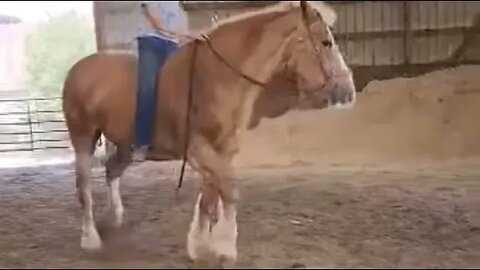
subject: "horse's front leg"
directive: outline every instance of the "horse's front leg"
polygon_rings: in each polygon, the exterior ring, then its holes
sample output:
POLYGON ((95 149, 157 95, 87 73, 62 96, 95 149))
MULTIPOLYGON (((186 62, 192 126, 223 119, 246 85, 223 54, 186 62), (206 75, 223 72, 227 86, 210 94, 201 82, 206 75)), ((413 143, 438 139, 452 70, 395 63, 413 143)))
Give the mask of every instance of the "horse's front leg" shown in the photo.
POLYGON ((188 249, 191 259, 197 261, 204 261, 208 255, 213 253, 220 267, 232 266, 236 263, 237 254, 236 241, 238 236, 236 218, 236 202, 238 195, 238 191, 235 185, 231 168, 228 162, 217 153, 213 149, 207 141, 200 137, 196 137, 192 141, 190 150, 191 164, 203 177, 202 188, 194 210, 194 216, 190 228, 188 240, 188 249))
POLYGON ((237 250, 236 243, 238 235, 236 216, 236 207, 235 203, 225 201, 220 197, 218 201, 217 212, 217 222, 212 231, 212 249, 217 259, 220 266, 223 267, 229 266, 233 267, 236 261, 237 255, 237 250))

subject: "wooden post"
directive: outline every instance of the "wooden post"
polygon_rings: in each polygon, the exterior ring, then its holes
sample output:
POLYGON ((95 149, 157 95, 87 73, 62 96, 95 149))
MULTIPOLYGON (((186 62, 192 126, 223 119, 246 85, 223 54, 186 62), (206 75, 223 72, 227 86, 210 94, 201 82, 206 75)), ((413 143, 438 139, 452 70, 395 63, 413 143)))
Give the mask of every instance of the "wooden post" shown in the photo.
POLYGON ((99 11, 99 6, 98 6, 100 3, 96 1, 93 1, 92 4, 94 22, 95 34, 97 52, 101 52, 104 48, 103 39, 103 33, 102 28, 103 30, 103 17, 99 11))
POLYGON ((29 130, 30 144, 30 150, 33 151, 35 150, 34 141, 33 130, 32 123, 31 110, 29 102, 29 100, 26 101, 27 107, 27 118, 29 130))
POLYGON ((403 37, 404 45, 404 65, 409 65, 411 61, 412 43, 413 39, 412 38, 412 27, 411 14, 411 10, 410 1, 403 1, 403 14, 404 38, 403 37))

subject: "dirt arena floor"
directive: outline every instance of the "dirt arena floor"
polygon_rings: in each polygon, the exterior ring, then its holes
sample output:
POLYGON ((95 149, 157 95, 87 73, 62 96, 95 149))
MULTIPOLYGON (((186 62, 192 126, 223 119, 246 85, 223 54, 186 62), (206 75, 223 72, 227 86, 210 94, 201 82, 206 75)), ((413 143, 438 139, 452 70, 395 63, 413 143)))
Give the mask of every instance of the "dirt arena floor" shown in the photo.
MULTIPOLYGON (((454 69, 435 72, 411 79, 397 79, 370 83, 359 97, 357 105, 350 111, 330 111, 295 113, 276 119, 266 119, 257 130, 246 135, 242 150, 235 162, 241 194, 239 209, 238 267, 247 268, 313 267, 424 268, 480 268, 480 119, 480 66, 465 66, 454 69)), ((1 169, 0 174, 0 268, 61 267, 140 267, 144 268, 193 267, 186 254, 186 239, 197 188, 196 176, 189 173, 180 194, 174 193, 181 164, 158 164, 148 162, 129 167, 121 187, 126 210, 126 222, 122 229, 109 229, 106 208, 106 188, 102 169, 94 169, 94 187, 95 211, 101 234, 105 241, 105 250, 96 254, 87 254, 80 250, 80 208, 75 195, 73 167, 68 165, 34 168, 1 169)))
MULTIPOLYGON (((239 171, 241 185, 242 199, 239 209, 239 267, 246 268, 263 267, 433 267, 438 268, 480 267, 480 171, 475 165, 443 164, 434 165, 398 166, 344 166, 340 164, 322 167, 299 164, 291 167, 247 169, 239 171)), ((105 251, 95 254, 85 254, 79 248, 80 226, 80 210, 76 200, 72 169, 67 166, 24 170, 1 171, 2 186, 0 193, 0 267, 12 268, 105 267, 193 267, 186 254, 185 243, 197 186, 190 173, 178 197, 174 192, 179 165, 158 167, 154 164, 143 164, 131 168, 126 175, 122 189, 127 218, 125 226, 117 232, 108 228, 108 216, 106 212, 106 188, 102 178, 103 170, 96 170, 94 184, 95 211, 102 235, 106 241, 105 251)))

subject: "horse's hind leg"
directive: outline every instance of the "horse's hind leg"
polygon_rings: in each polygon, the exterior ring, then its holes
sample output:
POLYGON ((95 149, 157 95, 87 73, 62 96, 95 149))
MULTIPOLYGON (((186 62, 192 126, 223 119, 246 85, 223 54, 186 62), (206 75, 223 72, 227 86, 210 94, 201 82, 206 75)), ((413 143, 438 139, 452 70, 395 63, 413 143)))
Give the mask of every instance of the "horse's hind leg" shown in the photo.
POLYGON ((91 186, 91 168, 93 157, 93 152, 95 144, 95 137, 93 135, 74 139, 75 155, 75 164, 76 178, 77 194, 82 210, 82 225, 81 248, 85 250, 96 250, 101 248, 102 242, 96 227, 93 212, 93 200, 91 186))
POLYGON ((120 190, 120 179, 127 168, 131 162, 131 152, 129 144, 117 144, 115 154, 111 155, 107 161, 105 166, 106 168, 106 178, 109 189, 108 192, 108 198, 110 211, 112 212, 114 219, 114 226, 117 227, 121 226, 123 222, 124 209, 121 197, 120 190))

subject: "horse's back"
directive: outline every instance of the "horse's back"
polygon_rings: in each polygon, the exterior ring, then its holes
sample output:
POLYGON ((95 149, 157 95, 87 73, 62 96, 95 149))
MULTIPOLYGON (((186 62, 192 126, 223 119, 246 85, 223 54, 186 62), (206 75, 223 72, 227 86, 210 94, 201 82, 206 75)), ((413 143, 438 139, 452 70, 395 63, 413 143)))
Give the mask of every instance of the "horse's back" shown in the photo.
POLYGON ((125 137, 129 135, 133 121, 136 97, 135 94, 137 73, 136 68, 137 62, 135 56, 122 54, 106 54, 96 53, 79 60, 69 71, 65 80, 63 92, 63 107, 67 124, 70 129, 83 129, 90 130, 92 129, 99 130, 113 141, 126 140, 125 137))
POLYGON ((96 53, 81 59, 71 68, 66 77, 64 88, 64 99, 75 98, 80 98, 89 104, 86 100, 96 99, 106 96, 118 96, 114 94, 121 94, 130 91, 124 89, 134 87, 136 82, 136 59, 133 55, 115 54, 102 54, 96 53))

